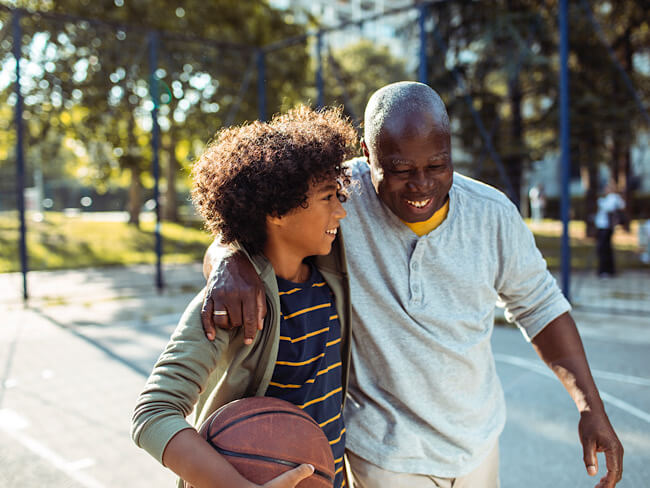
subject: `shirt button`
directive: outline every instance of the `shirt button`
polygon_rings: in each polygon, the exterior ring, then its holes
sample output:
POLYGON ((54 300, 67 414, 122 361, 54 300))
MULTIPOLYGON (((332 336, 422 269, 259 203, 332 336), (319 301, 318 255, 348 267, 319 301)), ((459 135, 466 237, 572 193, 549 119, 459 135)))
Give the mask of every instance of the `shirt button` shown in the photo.
POLYGON ((413 284, 413 290, 416 294, 419 290, 419 287, 416 283, 414 286, 413 284))
POLYGON ((415 271, 417 271, 419 267, 418 263, 416 262, 412 264, 412 269, 415 271))

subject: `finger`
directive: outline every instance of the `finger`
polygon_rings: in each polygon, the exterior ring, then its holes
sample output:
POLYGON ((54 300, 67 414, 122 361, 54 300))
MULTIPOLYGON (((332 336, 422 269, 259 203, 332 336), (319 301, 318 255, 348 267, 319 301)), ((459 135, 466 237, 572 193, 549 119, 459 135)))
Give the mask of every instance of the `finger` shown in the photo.
POLYGON ((275 478, 264 486, 273 487, 294 487, 304 479, 312 475, 314 471, 314 467, 309 464, 303 464, 275 478))
POLYGON ((243 312, 244 332, 244 343, 247 344, 252 344, 252 343, 257 331, 256 311, 244 305, 242 312, 243 312))
POLYGON ((204 332, 206 336, 209 340, 214 340, 215 336, 215 331, 213 323, 213 312, 214 308, 212 298, 206 293, 206 297, 204 297, 203 305, 201 311, 201 321, 204 332))
POLYGON ((214 331, 218 328, 228 330, 232 328, 229 321, 229 317, 226 308, 222 306, 220 312, 225 312, 225 314, 219 313, 218 315, 213 312, 212 319, 212 330, 214 331))
POLYGON ((224 307, 228 314, 228 318, 230 327, 235 328, 242 326, 242 308, 240 299, 235 301, 236 302, 230 301, 226 302, 224 307))
POLYGON ((598 471, 598 462, 596 448, 596 443, 594 439, 590 438, 585 440, 583 444, 583 458, 584 462, 587 472, 590 476, 595 476, 598 471))
POLYGON ((265 294, 263 289, 258 289, 256 296, 257 323, 258 330, 262 330, 263 328, 264 319, 266 315, 267 311, 266 306, 266 299, 265 294))
POLYGON ((622 464, 623 462, 623 449, 619 442, 612 447, 604 450, 605 454, 607 470, 606 476, 600 482, 603 488, 612 488, 621 480, 623 468, 622 464))

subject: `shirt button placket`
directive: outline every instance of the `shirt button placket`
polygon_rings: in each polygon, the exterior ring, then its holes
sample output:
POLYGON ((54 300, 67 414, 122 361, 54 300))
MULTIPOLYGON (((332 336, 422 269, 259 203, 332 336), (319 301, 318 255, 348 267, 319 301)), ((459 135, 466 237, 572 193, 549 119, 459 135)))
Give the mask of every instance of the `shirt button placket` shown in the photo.
POLYGON ((410 270, 411 298, 412 303, 416 304, 420 304, 422 299, 422 295, 420 273, 419 271, 420 267, 419 259, 420 261, 420 251, 419 253, 417 244, 416 247, 411 257, 410 270))

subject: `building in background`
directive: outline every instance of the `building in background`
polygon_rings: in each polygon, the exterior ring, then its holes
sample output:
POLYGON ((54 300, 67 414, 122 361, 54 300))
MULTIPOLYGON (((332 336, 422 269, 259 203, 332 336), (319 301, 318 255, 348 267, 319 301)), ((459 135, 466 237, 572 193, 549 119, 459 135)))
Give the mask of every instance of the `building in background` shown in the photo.
MULTIPOLYGON (((276 8, 289 11, 293 15, 295 23, 307 23, 310 18, 317 20, 322 27, 334 27, 349 22, 355 22, 362 18, 387 13, 395 9, 413 5, 413 0, 270 0, 271 5, 276 8)), ((415 37, 413 32, 405 32, 414 30, 408 26, 417 27, 418 9, 414 8, 399 13, 381 16, 376 20, 366 22, 360 27, 352 25, 344 29, 328 33, 326 41, 331 48, 340 48, 357 41, 361 38, 367 39, 377 44, 388 46, 395 57, 407 58, 407 53, 418 46, 413 44, 415 37)))

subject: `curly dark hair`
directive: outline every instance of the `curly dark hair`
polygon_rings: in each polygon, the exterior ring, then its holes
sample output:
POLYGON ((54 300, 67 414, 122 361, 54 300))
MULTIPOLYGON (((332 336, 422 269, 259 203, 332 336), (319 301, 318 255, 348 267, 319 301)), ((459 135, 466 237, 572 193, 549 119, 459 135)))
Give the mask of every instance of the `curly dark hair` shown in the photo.
POLYGON ((261 252, 266 242, 266 219, 268 215, 281 216, 298 207, 306 208, 308 191, 312 185, 330 178, 337 178, 342 195, 350 182, 342 163, 355 152, 357 136, 356 131, 339 108, 331 108, 317 111, 305 106, 299 106, 282 115, 277 115, 269 122, 256 122, 220 130, 192 168, 193 183, 192 200, 205 221, 206 227, 225 244, 237 242, 253 253, 261 252))

